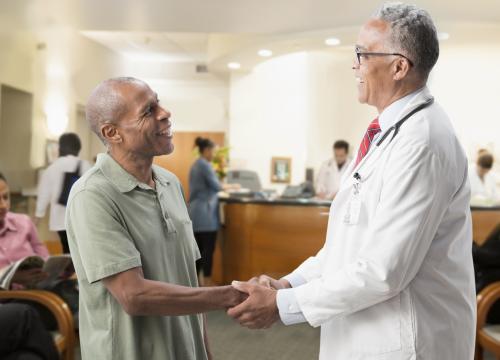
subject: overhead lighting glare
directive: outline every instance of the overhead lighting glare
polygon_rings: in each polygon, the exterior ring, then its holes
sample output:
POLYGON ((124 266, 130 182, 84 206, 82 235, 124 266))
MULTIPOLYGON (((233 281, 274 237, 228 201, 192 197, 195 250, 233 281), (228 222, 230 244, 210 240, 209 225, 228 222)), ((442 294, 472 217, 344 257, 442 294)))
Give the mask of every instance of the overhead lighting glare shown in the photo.
POLYGON ((438 35, 438 40, 442 41, 447 40, 451 37, 450 36, 449 33, 443 32, 439 32, 438 35))
POLYGON ((231 62, 227 64, 227 66, 229 69, 236 70, 241 68, 241 64, 236 62, 231 62))
POLYGON ((268 57, 272 56, 273 52, 270 50, 266 49, 262 49, 258 51, 258 55, 262 57, 268 57))
POLYGON ((340 44, 341 43, 339 39, 334 37, 330 37, 332 38, 328 38, 325 40, 325 44, 329 46, 336 46, 340 44))

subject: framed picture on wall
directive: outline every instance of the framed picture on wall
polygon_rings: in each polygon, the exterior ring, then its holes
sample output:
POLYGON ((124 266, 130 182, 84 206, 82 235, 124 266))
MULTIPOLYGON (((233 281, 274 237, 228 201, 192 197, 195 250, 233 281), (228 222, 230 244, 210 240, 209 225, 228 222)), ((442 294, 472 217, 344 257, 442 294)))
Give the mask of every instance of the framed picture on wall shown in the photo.
POLYGON ((290 183, 291 179, 291 158, 279 157, 273 157, 271 161, 271 182, 276 183, 290 183))

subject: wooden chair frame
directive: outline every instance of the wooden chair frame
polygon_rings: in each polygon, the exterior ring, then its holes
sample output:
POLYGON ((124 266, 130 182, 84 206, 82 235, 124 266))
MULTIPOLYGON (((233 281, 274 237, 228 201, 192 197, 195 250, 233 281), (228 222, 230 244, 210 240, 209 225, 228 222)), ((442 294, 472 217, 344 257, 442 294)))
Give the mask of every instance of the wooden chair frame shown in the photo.
POLYGON ((495 354, 496 359, 500 360, 500 342, 499 342, 487 334, 484 330, 488 313, 495 302, 500 299, 500 281, 489 285, 480 292, 477 297, 477 320, 476 343, 476 349, 475 360, 483 360, 483 353, 484 349, 487 349, 495 354))
POLYGON ((55 339, 55 343, 58 350, 62 355, 61 359, 66 360, 73 360, 74 356, 75 341, 76 343, 74 324, 72 314, 67 304, 57 295, 51 292, 42 290, 6 290, 4 291, 0 291, 0 299, 11 300, 26 300, 36 302, 47 308, 54 316, 57 322, 59 332, 61 336, 55 339))

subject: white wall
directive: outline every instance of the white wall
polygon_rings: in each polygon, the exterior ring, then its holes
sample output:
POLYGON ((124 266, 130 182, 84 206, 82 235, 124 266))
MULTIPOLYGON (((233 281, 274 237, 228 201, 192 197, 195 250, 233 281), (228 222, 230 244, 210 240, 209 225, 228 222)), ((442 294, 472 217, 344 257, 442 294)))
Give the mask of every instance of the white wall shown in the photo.
POLYGON ((480 44, 471 46, 451 47, 443 46, 440 58, 433 73, 429 85, 436 98, 446 110, 452 121, 459 137, 470 158, 475 159, 478 148, 487 148, 495 154, 497 159, 496 168, 500 170, 500 69, 499 65, 500 51, 500 45, 491 44, 485 45, 480 44))
MULTIPOLYGON (((288 156, 293 158, 293 184, 303 181, 305 167, 313 167, 317 170, 322 161, 331 156, 331 146, 334 140, 342 138, 351 143, 351 154, 355 153, 367 125, 376 115, 375 108, 358 103, 356 86, 351 68, 352 64, 352 51, 338 50, 329 52, 314 52, 289 55, 270 60, 258 66, 250 74, 234 74, 231 79, 230 94, 230 141, 232 148, 232 166, 257 170, 265 187, 283 188, 280 186, 272 186, 269 179, 270 171, 270 160, 272 156, 288 156)), ((496 66, 496 59, 500 58, 500 45, 487 45, 453 46, 444 44, 441 50, 441 56, 429 82, 429 86, 436 99, 446 110, 469 157, 474 162, 478 148, 488 148, 500 160, 500 79, 500 67, 496 66)), ((495 171, 499 173, 500 161, 496 161, 495 171)))
POLYGON ((171 112, 174 131, 210 131, 227 132, 229 127, 228 110, 229 95, 228 92, 228 82, 212 75, 206 74, 195 77, 182 80, 178 79, 149 79, 141 77, 139 73, 134 75, 143 78, 158 95, 162 105, 171 112))
POLYGON ((346 139, 356 148, 367 125, 373 117, 374 111, 368 107, 358 104, 355 81, 350 67, 352 58, 350 53, 311 52, 288 55, 270 60, 257 66, 251 74, 232 75, 230 93, 230 124, 231 166, 255 170, 259 173, 264 187, 281 190, 284 186, 271 184, 270 179, 270 163, 273 156, 292 157, 292 184, 304 181, 306 167, 313 167, 317 171, 321 163, 332 155, 332 145, 335 140, 346 139))

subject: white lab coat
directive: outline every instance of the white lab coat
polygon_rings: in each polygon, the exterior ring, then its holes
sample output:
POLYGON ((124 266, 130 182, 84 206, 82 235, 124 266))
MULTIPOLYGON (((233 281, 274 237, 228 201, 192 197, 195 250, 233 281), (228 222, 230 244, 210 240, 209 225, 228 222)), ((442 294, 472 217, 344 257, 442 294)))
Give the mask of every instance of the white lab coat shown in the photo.
MULTIPOLYGON (((373 145, 368 154, 355 169, 350 168, 342 180, 341 187, 331 207, 326 243, 317 255, 306 260, 294 273, 306 279, 307 283, 293 289, 301 311, 311 326, 321 326, 320 360, 356 360, 366 359, 389 360, 472 360, 475 338, 476 301, 471 250, 472 243, 471 220, 469 205, 470 189, 467 174, 467 160, 447 116, 439 105, 435 103, 410 117, 402 126, 397 136, 391 141, 392 134, 378 147, 373 145), (343 221, 354 194, 354 172, 358 172, 361 177, 359 192, 361 201, 358 221, 351 224, 343 221)), ((402 117, 432 96, 426 88, 412 99, 397 118, 402 117)))
POLYGON ((345 173, 349 166, 350 160, 351 159, 347 159, 345 163, 339 171, 335 158, 331 158, 322 164, 318 173, 316 184, 316 193, 324 193, 328 199, 333 199, 335 195, 338 191, 340 186, 340 182, 342 177, 345 173))
POLYGON ((37 194, 37 202, 35 216, 42 219, 45 215, 47 208, 50 204, 49 230, 54 231, 61 231, 65 230, 65 218, 66 206, 60 205, 58 202, 62 189, 65 172, 74 172, 80 161, 80 174, 83 174, 92 167, 90 163, 75 156, 71 155, 67 155, 57 159, 42 173, 38 187, 37 194))
POLYGON ((489 203, 494 204, 500 200, 496 189, 496 180, 494 175, 491 171, 485 175, 483 180, 479 177, 476 164, 469 167, 469 178, 471 186, 471 204, 478 204, 489 203))

